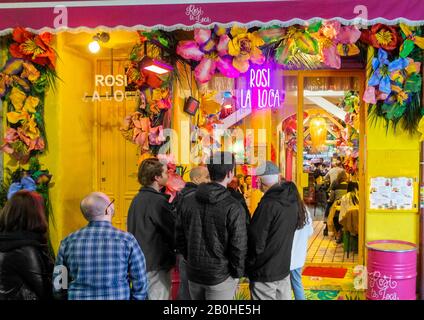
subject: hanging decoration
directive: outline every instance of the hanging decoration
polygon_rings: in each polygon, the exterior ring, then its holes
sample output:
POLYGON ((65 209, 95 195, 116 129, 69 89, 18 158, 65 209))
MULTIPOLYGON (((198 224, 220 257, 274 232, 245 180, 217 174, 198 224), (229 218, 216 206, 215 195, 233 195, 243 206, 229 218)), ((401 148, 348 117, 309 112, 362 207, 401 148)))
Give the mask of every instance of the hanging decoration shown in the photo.
POLYGON ((325 145, 327 137, 327 124, 326 119, 320 116, 316 116, 310 120, 309 127, 310 136, 311 138, 312 148, 314 151, 318 151, 325 145))
POLYGON ((359 131, 360 121, 359 117, 360 105, 360 98, 358 92, 354 91, 347 91, 342 101, 339 106, 341 108, 346 112, 345 121, 345 123, 351 126, 357 131, 359 131))
POLYGON ((148 48, 149 41, 156 41, 159 45, 167 47, 169 44, 168 40, 159 33, 155 31, 151 33, 143 33, 139 32, 139 38, 140 42, 133 47, 130 56, 130 65, 127 71, 128 82, 129 86, 135 87, 138 97, 137 110, 131 114, 125 117, 123 125, 120 130, 124 138, 140 147, 140 153, 139 164, 146 158, 157 155, 161 146, 167 141, 164 135, 164 129, 170 127, 170 116, 169 112, 172 106, 172 73, 159 74, 145 69, 146 60, 151 62, 152 58, 146 54, 149 49, 154 51, 155 43, 152 48, 148 48))

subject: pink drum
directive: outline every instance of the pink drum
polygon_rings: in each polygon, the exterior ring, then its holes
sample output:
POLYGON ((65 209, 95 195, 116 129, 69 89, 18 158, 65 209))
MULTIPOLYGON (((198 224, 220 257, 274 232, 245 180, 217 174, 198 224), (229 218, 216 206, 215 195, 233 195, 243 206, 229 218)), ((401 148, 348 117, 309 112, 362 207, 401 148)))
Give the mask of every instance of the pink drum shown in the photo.
POLYGON ((398 240, 381 240, 369 242, 365 245, 368 249, 368 278, 367 299, 372 300, 416 300, 417 255, 416 250, 416 245, 412 243, 398 240))

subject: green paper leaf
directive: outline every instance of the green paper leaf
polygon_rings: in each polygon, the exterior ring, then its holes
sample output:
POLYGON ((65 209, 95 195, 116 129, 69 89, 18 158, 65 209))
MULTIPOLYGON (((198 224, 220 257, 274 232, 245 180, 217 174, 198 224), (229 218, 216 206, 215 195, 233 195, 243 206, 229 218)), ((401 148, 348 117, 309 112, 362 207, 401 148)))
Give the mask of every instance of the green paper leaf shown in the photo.
POLYGON ((402 105, 396 105, 398 104, 394 105, 392 112, 393 112, 393 116, 396 120, 397 119, 403 116, 406 110, 406 104, 402 105))
POLYGON ((312 33, 319 32, 317 31, 321 28, 322 24, 322 21, 318 21, 320 22, 317 22, 309 26, 307 30, 308 32, 312 33))
POLYGON ((304 53, 314 55, 318 53, 318 41, 307 33, 304 33, 303 35, 295 40, 296 45, 299 50, 304 53))
POLYGON ((169 43, 168 40, 160 36, 159 38, 158 36, 158 41, 165 47, 169 47, 169 43))
POLYGON ((405 87, 405 91, 410 92, 417 93, 421 91, 422 82, 420 74, 414 73, 406 80, 405 87))
POLYGON ((405 58, 409 56, 409 55, 413 50, 415 46, 414 42, 412 40, 408 39, 407 40, 406 39, 401 47, 400 54, 400 55, 401 58, 405 58))

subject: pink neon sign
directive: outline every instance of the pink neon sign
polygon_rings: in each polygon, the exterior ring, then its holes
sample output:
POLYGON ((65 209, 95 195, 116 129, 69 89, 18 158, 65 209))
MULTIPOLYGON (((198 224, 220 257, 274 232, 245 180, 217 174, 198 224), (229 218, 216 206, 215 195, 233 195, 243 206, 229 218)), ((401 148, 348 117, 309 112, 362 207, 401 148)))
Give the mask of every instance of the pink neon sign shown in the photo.
POLYGON ((279 108, 284 101, 285 97, 284 91, 275 87, 275 77, 274 68, 270 65, 257 67, 251 67, 245 75, 245 86, 239 90, 238 101, 240 108, 254 108, 258 109, 271 108, 279 108))

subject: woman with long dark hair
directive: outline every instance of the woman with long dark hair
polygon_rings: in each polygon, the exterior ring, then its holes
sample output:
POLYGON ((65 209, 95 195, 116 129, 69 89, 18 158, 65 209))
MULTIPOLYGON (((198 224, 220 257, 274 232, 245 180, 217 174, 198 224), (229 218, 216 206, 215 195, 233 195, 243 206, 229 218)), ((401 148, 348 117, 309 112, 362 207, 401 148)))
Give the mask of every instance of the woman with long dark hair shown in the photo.
POLYGON ((51 298, 52 286, 51 277, 53 270, 53 261, 49 255, 46 235, 47 229, 47 222, 45 216, 43 199, 38 193, 24 190, 15 193, 8 201, 0 214, 0 300, 43 300, 51 298))
POLYGON ((298 204, 298 211, 297 228, 294 235, 291 254, 290 275, 291 286, 296 300, 305 300, 304 290, 302 282, 302 270, 306 259, 307 253, 308 239, 313 233, 312 220, 309 213, 306 208, 297 188, 293 182, 291 182, 292 186, 291 187, 292 191, 296 196, 298 204))

